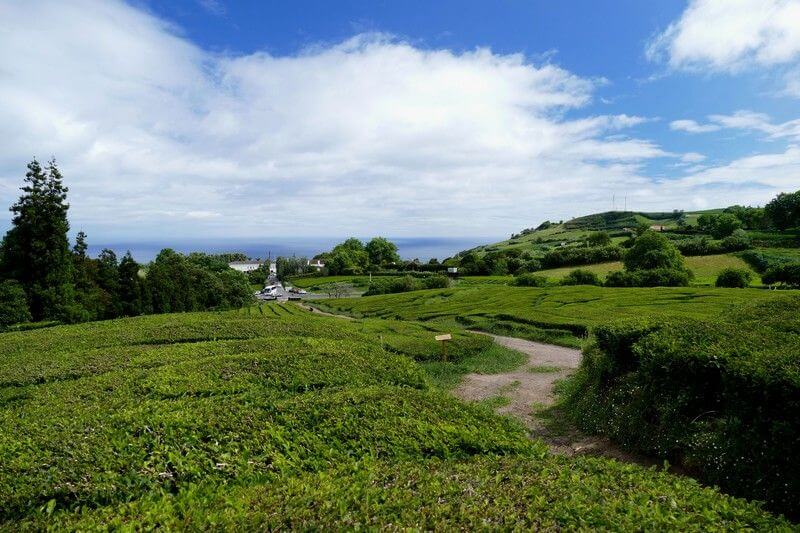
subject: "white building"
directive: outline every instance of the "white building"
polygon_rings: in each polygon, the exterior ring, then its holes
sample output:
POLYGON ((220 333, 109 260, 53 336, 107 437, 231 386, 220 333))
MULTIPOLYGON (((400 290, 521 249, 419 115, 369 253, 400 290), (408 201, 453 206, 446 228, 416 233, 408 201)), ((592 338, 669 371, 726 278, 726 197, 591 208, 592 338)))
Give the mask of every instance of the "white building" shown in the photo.
MULTIPOLYGON (((249 260, 247 261, 234 261, 229 263, 229 267, 241 272, 251 272, 256 270, 266 262, 260 261, 249 260)), ((272 268, 272 264, 270 267, 272 268)))
POLYGON ((313 268, 319 271, 320 270, 325 267, 325 265, 320 259, 316 258, 308 261, 307 265, 311 268, 313 268))

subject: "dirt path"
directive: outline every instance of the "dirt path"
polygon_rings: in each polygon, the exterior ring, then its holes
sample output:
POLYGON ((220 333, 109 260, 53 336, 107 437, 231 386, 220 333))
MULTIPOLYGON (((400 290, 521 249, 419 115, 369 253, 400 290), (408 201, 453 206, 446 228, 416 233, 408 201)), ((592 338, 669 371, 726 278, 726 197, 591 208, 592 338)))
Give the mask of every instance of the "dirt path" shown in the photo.
MULTIPOLYGON (((467 401, 477 401, 503 397, 504 404, 497 408, 495 412, 518 418, 529 430, 529 437, 544 441, 553 453, 570 456, 583 454, 588 455, 598 455, 647 466, 661 464, 649 458, 622 451, 606 438, 585 435, 561 418, 554 420, 559 414, 546 411, 555 405, 555 382, 566 377, 580 365, 582 355, 580 350, 477 331, 470 332, 490 336, 498 344, 528 355, 528 361, 521 367, 511 372, 498 374, 467 374, 457 388, 453 391, 456 396, 467 401)), ((353 317, 325 312, 301 302, 294 302, 300 307, 315 314, 353 320, 353 317)), ((683 473, 672 467, 673 473, 683 473)))
POLYGON ((311 312, 313 314, 324 316, 334 317, 343 319, 348 320, 354 320, 354 318, 349 316, 337 314, 329 313, 321 310, 317 308, 306 304, 301 302, 294 302, 301 308, 311 312))
POLYGON ((489 335, 500 345, 523 353, 529 356, 527 363, 512 372, 500 374, 468 374, 454 391, 455 395, 467 401, 477 401, 501 397, 504 404, 497 408, 496 412, 517 418, 529 429, 531 437, 542 440, 547 443, 552 452, 566 455, 587 454, 611 457, 624 461, 650 465, 655 462, 622 451, 606 439, 582 434, 568 424, 554 420, 553 413, 545 414, 547 409, 555 404, 554 386, 556 381, 565 378, 578 367, 581 359, 580 350, 535 342, 517 338, 489 335))

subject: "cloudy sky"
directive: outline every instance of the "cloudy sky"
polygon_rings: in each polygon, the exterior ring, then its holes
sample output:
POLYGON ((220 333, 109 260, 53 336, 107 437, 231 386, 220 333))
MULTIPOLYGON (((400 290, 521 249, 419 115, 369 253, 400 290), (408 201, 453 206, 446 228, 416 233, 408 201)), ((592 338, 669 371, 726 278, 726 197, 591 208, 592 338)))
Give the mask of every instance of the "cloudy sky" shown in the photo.
MULTIPOLYGON (((584 1, 308 1, 276 2, 217 0, 147 1, 87 0, 0 0, 0 206, 14 202, 29 159, 57 157, 70 189, 72 225, 98 239, 128 239, 346 235, 498 237, 543 221, 570 217, 623 206, 637 210, 694 209, 739 204, 764 205, 776 192, 800 189, 800 0, 584 1)), ((2 207, 0 229, 9 226, 10 214, 2 207)))

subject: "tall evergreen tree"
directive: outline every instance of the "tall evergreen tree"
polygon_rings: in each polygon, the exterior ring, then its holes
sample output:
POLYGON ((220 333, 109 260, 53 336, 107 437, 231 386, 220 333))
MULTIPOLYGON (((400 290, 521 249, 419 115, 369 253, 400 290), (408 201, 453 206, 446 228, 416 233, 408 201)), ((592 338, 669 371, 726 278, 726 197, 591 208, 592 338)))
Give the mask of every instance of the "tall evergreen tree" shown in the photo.
POLYGON ((76 242, 72 249, 73 271, 73 278, 75 287, 77 291, 88 291, 93 285, 90 272, 91 268, 91 261, 86 254, 88 246, 86 242, 86 234, 81 230, 76 236, 76 242))
POLYGON ((49 319, 69 319, 73 307, 72 262, 67 234, 69 228, 67 213, 69 206, 66 201, 68 189, 62 183, 62 178, 54 159, 50 161, 45 170, 35 158, 28 166, 21 197, 10 209, 13 213, 12 226, 0 245, 0 271, 4 277, 18 280, 27 294, 31 314, 34 320, 49 319))
POLYGON ((97 283, 103 292, 103 318, 114 318, 120 316, 121 310, 119 299, 119 268, 116 253, 109 249, 103 249, 100 254, 97 261, 97 283))
POLYGON ((122 316, 135 316, 148 312, 147 304, 148 296, 144 284, 145 280, 139 275, 140 266, 133 258, 128 251, 120 262, 118 269, 119 278, 118 293, 118 298, 122 316))

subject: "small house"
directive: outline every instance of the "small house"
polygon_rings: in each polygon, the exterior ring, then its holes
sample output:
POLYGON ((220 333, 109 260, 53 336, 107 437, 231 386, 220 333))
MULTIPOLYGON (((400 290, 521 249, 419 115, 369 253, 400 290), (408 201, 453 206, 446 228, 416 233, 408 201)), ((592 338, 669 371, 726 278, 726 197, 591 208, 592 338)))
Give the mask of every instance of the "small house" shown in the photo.
POLYGON ((261 267, 266 262, 255 260, 248 260, 246 261, 234 261, 229 263, 229 267, 240 272, 244 272, 245 273, 254 271, 261 267))

